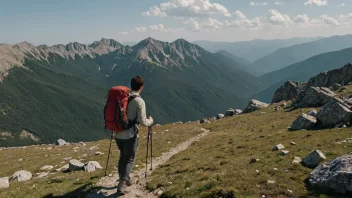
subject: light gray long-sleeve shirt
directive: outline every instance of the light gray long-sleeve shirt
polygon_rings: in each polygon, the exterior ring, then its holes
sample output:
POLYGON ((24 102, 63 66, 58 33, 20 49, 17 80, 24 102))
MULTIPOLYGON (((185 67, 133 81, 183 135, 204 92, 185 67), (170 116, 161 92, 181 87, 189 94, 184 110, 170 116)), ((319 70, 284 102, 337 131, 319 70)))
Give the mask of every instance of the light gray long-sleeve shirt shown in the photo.
MULTIPOLYGON (((127 110, 127 118, 130 120, 134 120, 137 116, 137 120, 141 125, 146 126, 150 126, 153 124, 153 120, 147 118, 146 111, 146 106, 144 101, 141 97, 137 97, 130 101, 128 105, 127 110)), ((115 137, 119 139, 129 139, 135 136, 136 135, 136 131, 134 127, 131 128, 126 130, 122 132, 115 133, 115 137)), ((131 91, 130 96, 133 95, 139 95, 137 92, 131 91)))

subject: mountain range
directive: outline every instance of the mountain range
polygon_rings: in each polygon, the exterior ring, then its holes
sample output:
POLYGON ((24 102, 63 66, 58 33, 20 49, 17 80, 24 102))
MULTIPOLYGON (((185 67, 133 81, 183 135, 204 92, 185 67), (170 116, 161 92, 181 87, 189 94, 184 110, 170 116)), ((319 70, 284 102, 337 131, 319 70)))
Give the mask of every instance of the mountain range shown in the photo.
POLYGON ((230 107, 239 108, 244 106, 247 98, 264 88, 264 84, 257 78, 243 71, 244 67, 241 62, 236 62, 220 53, 211 53, 196 45, 180 39, 170 43, 158 41, 148 37, 132 47, 123 45, 111 39, 104 39, 86 45, 75 42, 66 45, 42 46, 34 46, 26 42, 13 45, 4 44, 0 45, 0 71, 2 76, 0 86, 0 132, 8 132, 13 134, 9 137, 0 139, 0 146, 40 143, 51 143, 59 138, 63 138, 69 141, 89 141, 105 137, 102 113, 107 92, 110 87, 118 85, 128 85, 132 76, 139 75, 144 76, 146 88, 141 94, 147 104, 147 112, 152 113, 157 123, 192 120, 216 114, 221 109, 226 109, 230 107), (27 139, 20 136, 25 131, 37 138, 27 139))
POLYGON ((209 51, 214 53, 219 51, 224 50, 230 53, 248 61, 249 62, 253 62, 270 54, 281 48, 288 47, 294 45, 318 40, 323 37, 313 37, 311 38, 299 38, 281 39, 267 40, 257 39, 249 41, 225 42, 201 41, 194 41, 193 43, 198 45, 209 51))

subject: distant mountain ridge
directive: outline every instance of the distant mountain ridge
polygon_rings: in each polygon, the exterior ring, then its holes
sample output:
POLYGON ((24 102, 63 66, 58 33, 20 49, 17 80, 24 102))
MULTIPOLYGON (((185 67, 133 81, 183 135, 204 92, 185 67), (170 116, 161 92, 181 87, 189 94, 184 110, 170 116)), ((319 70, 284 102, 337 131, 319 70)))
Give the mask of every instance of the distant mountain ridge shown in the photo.
POLYGON ((340 50, 347 48, 352 47, 352 35, 346 35, 342 36, 333 36, 328 38, 324 38, 319 40, 301 44, 294 45, 289 47, 279 49, 271 54, 256 61, 249 66, 254 70, 256 70, 258 74, 263 74, 278 70, 298 62, 303 61, 313 56, 321 54, 328 52, 340 50))
POLYGON ((259 39, 247 41, 227 42, 200 41, 192 42, 198 45, 211 52, 217 52, 221 50, 224 50, 234 55, 244 59, 250 62, 253 62, 272 53, 273 52, 281 48, 303 43, 309 42, 321 39, 323 37, 316 37, 312 38, 297 38, 283 39, 265 40, 259 39))

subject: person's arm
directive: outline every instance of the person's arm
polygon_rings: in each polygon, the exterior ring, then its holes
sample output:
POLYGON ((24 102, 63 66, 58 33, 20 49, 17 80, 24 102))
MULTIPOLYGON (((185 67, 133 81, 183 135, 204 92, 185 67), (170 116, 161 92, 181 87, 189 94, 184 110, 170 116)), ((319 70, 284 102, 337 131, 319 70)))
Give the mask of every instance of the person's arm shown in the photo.
POLYGON ((140 124, 144 126, 151 126, 153 123, 153 119, 148 119, 146 115, 146 106, 144 100, 140 98, 138 98, 137 100, 136 98, 137 106, 137 119, 140 124))

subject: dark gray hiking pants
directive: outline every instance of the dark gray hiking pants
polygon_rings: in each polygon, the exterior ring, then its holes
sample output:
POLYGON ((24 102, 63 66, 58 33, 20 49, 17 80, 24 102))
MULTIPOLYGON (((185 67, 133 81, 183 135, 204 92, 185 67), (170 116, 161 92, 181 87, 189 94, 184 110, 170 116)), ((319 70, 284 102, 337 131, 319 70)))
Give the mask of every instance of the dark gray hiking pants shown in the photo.
POLYGON ((124 181, 130 180, 130 176, 129 175, 131 172, 135 158, 135 155, 137 150, 138 144, 138 139, 136 135, 135 137, 128 139, 119 139, 115 138, 116 142, 117 145, 120 151, 120 156, 118 164, 118 171, 120 179, 121 180, 126 180, 124 181))

